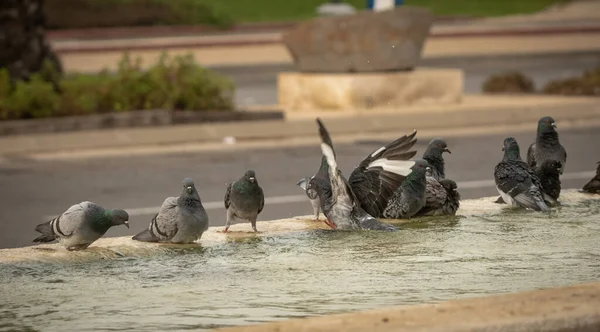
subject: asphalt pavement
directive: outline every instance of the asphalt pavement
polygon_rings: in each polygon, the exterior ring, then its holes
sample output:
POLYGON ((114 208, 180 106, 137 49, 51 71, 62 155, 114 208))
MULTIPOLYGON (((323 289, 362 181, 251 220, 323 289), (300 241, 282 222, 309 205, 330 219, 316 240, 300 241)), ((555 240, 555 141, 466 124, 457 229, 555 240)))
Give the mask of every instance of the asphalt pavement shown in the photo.
MULTIPOLYGON (((102 158, 43 161, 33 161, 24 157, 3 160, 0 164, 0 185, 3 189, 0 193, 0 248, 32 245, 31 240, 36 237, 34 227, 79 201, 90 200, 109 208, 122 208, 129 211, 131 228, 115 227, 108 231, 107 236, 133 235, 145 228, 165 197, 179 195, 183 177, 193 177, 209 214, 211 227, 224 225, 225 213, 222 202, 226 183, 240 177, 246 169, 254 169, 268 201, 258 220, 269 220, 313 213, 309 203, 295 183, 302 177, 315 174, 321 156, 319 146, 286 146, 229 151, 212 151, 134 156, 116 156, 102 158)), ((502 140, 513 132, 500 135, 488 135, 473 137, 449 137, 447 141, 452 154, 446 155, 447 176, 458 182, 461 194, 464 199, 497 195, 493 182, 493 168, 502 156, 502 140)), ((568 161, 563 179, 563 188, 579 188, 590 178, 600 154, 596 144, 600 139, 600 128, 577 129, 560 131, 560 119, 557 118, 561 141, 568 151, 568 161)), ((356 141, 350 144, 336 144, 339 166, 348 175, 360 160, 387 142, 379 141, 356 141)), ((522 146, 522 156, 535 135, 535 122, 528 133, 513 133, 522 146)), ((416 148, 420 157, 431 137, 418 137, 416 148)), ((251 230, 248 224, 232 225, 232 230, 251 230)))
MULTIPOLYGON (((552 80, 569 78, 579 76, 585 71, 600 67, 600 52, 591 51, 587 52, 576 52, 556 54, 501 55, 424 58, 420 61, 420 67, 462 69, 465 75, 464 86, 464 94, 477 94, 482 92, 482 85, 491 75, 511 71, 520 72, 528 76, 533 80, 536 87, 541 90, 546 83, 552 80)), ((277 77, 280 72, 294 71, 296 67, 292 64, 281 64, 279 65, 270 65, 227 67, 214 67, 215 70, 230 77, 236 83, 235 101, 237 105, 243 107, 261 105, 277 105, 277 77)))

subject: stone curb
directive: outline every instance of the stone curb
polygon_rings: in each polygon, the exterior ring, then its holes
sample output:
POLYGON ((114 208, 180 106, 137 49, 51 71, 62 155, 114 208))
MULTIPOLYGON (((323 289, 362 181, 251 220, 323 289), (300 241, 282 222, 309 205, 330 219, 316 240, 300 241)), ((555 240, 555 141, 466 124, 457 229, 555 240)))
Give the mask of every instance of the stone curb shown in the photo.
MULTIPOLYGON (((148 50, 186 48, 229 47, 254 46, 278 44, 282 44, 282 32, 277 35, 270 33, 261 36, 253 35, 250 33, 230 34, 222 34, 228 38, 218 39, 218 35, 206 35, 206 37, 212 37, 208 40, 202 40, 202 35, 197 40, 162 42, 143 43, 137 42, 133 44, 124 43, 123 45, 103 45, 102 40, 90 41, 82 41, 77 45, 68 44, 62 45, 60 40, 54 39, 53 48, 57 53, 62 54, 119 51, 148 50)), ((581 26, 577 27, 550 27, 528 28, 505 28, 483 27, 479 30, 463 31, 443 31, 437 32, 433 31, 428 38, 430 39, 447 38, 488 37, 532 36, 564 34, 579 34, 596 33, 600 32, 600 26, 581 26)))
POLYGON ((403 331, 454 331, 514 331, 591 332, 600 330, 600 283, 589 283, 577 285, 539 290, 448 301, 438 304, 433 304, 395 307, 354 313, 331 315, 249 326, 226 328, 214 330, 225 332, 270 332, 281 331, 294 332, 313 331, 317 332, 334 331, 368 331, 372 332, 403 331))
POLYGON ((163 144, 198 143, 221 143, 225 137, 234 136, 238 141, 275 140, 311 137, 316 135, 314 118, 319 116, 326 122, 331 135, 352 135, 374 133, 403 133, 410 132, 414 129, 427 130, 450 128, 474 128, 482 126, 507 125, 529 123, 536 123, 540 117, 551 115, 561 122, 594 120, 600 116, 600 104, 596 98, 567 98, 545 97, 531 98, 526 102, 520 102, 519 97, 486 97, 477 103, 465 103, 460 106, 413 107, 400 111, 371 111, 362 113, 322 112, 303 114, 287 113, 285 121, 275 120, 260 120, 237 123, 185 124, 174 126, 135 128, 125 128, 117 130, 94 130, 64 133, 38 134, 15 136, 7 136, 0 138, 0 154, 11 154, 58 151, 111 147, 115 148, 163 144))
POLYGON ((71 132, 76 131, 106 129, 148 127, 165 126, 195 123, 238 122, 266 120, 284 120, 284 112, 274 110, 257 112, 237 111, 230 112, 226 111, 180 111, 158 110, 118 112, 113 113, 39 119, 4 121, 0 121, 0 136, 48 133, 71 132))

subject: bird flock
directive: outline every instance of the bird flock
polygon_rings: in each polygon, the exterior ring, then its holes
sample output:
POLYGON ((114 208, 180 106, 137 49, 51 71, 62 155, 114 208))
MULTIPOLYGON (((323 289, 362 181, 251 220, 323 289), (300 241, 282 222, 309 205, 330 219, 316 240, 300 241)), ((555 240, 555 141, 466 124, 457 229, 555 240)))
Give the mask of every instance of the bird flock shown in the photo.
MULTIPOLYGON (((334 230, 368 230, 395 231, 399 228, 378 219, 408 219, 420 216, 432 216, 455 215, 460 205, 460 195, 455 181, 446 178, 443 153, 452 153, 442 137, 431 140, 421 158, 413 158, 417 152, 411 149, 416 142, 416 131, 403 136, 376 150, 362 160, 347 179, 338 167, 333 142, 323 122, 317 118, 322 156, 318 172, 311 177, 305 177, 296 183, 306 194, 313 208, 315 222, 319 221, 320 213, 325 214, 324 222, 334 230)), ((526 209, 546 212, 558 204, 561 187, 560 177, 566 168, 567 152, 560 143, 554 119, 548 116, 538 120, 536 140, 528 148, 526 162, 521 159, 519 146, 514 137, 507 137, 503 143, 503 157, 494 170, 495 183, 500 196, 496 202, 526 209)), ((198 241, 209 226, 209 219, 192 178, 185 178, 180 196, 166 198, 146 229, 131 238, 135 240, 145 242, 190 243, 198 241)), ((59 216, 34 228, 41 234, 33 242, 50 242, 57 240, 68 250, 83 250, 100 238, 113 226, 124 225, 129 228, 129 214, 122 209, 108 210, 92 202, 85 201, 72 206, 59 216)), ((256 223, 265 203, 263 190, 258 183, 254 170, 248 170, 237 181, 227 184, 224 199, 226 217, 225 234, 237 219, 249 221, 254 232, 258 232, 256 223)), ((600 193, 600 161, 595 175, 581 190, 585 192, 600 193)))

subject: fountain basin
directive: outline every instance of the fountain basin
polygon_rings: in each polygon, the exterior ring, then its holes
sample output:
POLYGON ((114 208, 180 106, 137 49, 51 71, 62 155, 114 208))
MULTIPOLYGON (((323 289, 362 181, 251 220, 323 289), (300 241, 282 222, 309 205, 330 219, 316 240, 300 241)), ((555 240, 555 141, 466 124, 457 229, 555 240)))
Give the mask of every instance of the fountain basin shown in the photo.
POLYGON ((86 251, 68 252, 56 244, 0 250, 0 312, 3 324, 19 329, 48 329, 64 331, 119 330, 133 329, 139 331, 196 329, 200 330, 338 313, 408 304, 437 303, 446 300, 569 285, 599 280, 600 195, 588 195, 567 189, 560 198, 564 205, 547 214, 512 209, 493 203, 494 197, 463 201, 457 217, 415 219, 410 224, 401 224, 400 232, 337 232, 324 229, 324 225, 301 218, 258 223, 260 234, 248 233, 250 225, 235 225, 243 231, 224 235, 212 228, 204 235, 199 244, 182 246, 150 244, 132 241, 129 237, 101 239, 86 251))

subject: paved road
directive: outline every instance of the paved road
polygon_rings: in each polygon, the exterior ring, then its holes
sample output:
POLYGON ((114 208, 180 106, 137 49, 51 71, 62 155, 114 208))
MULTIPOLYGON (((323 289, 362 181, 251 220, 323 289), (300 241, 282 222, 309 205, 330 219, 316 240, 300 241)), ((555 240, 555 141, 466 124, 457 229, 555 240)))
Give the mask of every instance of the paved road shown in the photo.
MULTIPOLYGON (((583 52, 568 54, 555 54, 496 56, 461 57, 443 58, 427 58, 422 60, 420 66, 438 68, 459 68, 464 70, 465 76, 464 92, 469 94, 480 93, 482 84, 490 75, 507 71, 520 71, 533 79, 536 86, 541 89, 547 82, 551 80, 572 77, 580 75, 586 70, 600 67, 600 52, 583 52)), ((282 71, 295 71, 294 65, 273 65, 271 66, 237 67, 228 67, 214 68, 218 71, 231 77, 236 84, 236 92, 235 99, 237 104, 241 106, 262 105, 266 104, 271 105, 277 104, 277 74, 282 71)))
MULTIPOLYGON (((312 213, 310 206, 295 183, 300 177, 316 173, 320 155, 319 146, 304 147, 287 147, 227 152, 211 152, 79 160, 34 162, 23 159, 6 161, 0 164, 0 185, 3 189, 0 193, 0 247, 11 247, 29 245, 36 234, 33 230, 36 224, 46 221, 45 216, 59 213, 72 204, 84 200, 92 200, 107 207, 128 209, 131 215, 131 229, 120 227, 109 230, 108 236, 131 235, 147 226, 155 207, 161 204, 166 195, 178 195, 182 179, 188 175, 196 181, 202 199, 209 210, 212 226, 223 225, 225 220, 222 200, 226 182, 236 179, 248 168, 256 169, 258 179, 269 199, 260 220, 268 220, 312 213)), ((501 156, 501 146, 504 136, 483 136, 479 137, 452 137, 447 140, 452 153, 446 157, 449 177, 458 181, 463 198, 472 198, 495 195, 492 179, 493 168, 501 156)), ((563 179, 564 188, 580 188, 588 179, 589 175, 580 173, 592 171, 600 157, 600 152, 594 142, 600 141, 600 127, 561 132, 561 139, 569 154, 569 161, 566 167, 566 175, 572 179, 563 179)), ((352 144, 338 144, 337 149, 339 163, 346 174, 364 157, 385 142, 359 142, 352 144)), ((532 127, 532 133, 514 135, 523 145, 532 141, 534 136, 532 127)), ((430 137, 421 137, 416 147, 420 156, 430 137)), ((248 224, 234 227, 248 228, 248 224)))

